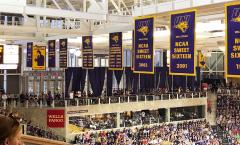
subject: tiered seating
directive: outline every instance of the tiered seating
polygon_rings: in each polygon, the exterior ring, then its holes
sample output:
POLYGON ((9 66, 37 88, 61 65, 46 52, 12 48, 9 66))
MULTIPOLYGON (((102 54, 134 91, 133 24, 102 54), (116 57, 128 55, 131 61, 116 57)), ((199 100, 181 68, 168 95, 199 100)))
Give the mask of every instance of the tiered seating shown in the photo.
POLYGON ((93 144, 97 145, 104 144, 112 144, 125 145, 129 144, 134 145, 146 145, 169 144, 174 144, 189 145, 194 143, 198 144, 215 145, 219 145, 219 141, 214 135, 212 130, 209 124, 204 120, 198 121, 193 121, 174 124, 161 124, 152 126, 148 126, 136 128, 127 128, 120 130, 105 131, 93 132, 88 132, 76 136, 75 141, 76 144, 93 144))
POLYGON ((222 133, 223 133, 223 141, 232 145, 236 145, 240 144, 240 101, 240 97, 237 90, 227 90, 220 91, 219 89, 219 93, 217 97, 217 105, 216 120, 218 127, 218 131, 222 133))

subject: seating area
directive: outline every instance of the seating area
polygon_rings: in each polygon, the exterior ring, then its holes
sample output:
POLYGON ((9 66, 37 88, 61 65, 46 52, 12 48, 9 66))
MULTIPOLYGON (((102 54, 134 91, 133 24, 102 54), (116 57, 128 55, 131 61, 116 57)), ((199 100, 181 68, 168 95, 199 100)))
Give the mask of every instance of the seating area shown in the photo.
POLYGON ((224 93, 223 94, 223 90, 220 94, 220 91, 217 96, 217 106, 216 119, 218 130, 218 131, 222 133, 225 140, 227 142, 230 144, 240 144, 240 98, 238 93, 239 89, 238 91, 234 90, 229 90, 224 93))
POLYGON ((124 145, 128 144, 135 145, 151 145, 166 144, 187 145, 195 143, 195 144, 214 145, 220 145, 220 142, 214 134, 212 130, 210 125, 204 120, 199 120, 197 121, 192 121, 173 124, 173 123, 155 125, 151 126, 147 126, 132 128, 127 128, 116 130, 105 131, 93 132, 86 132, 80 135, 77 135, 74 142, 76 144, 84 145, 89 144, 101 145, 102 144, 115 144, 124 145))

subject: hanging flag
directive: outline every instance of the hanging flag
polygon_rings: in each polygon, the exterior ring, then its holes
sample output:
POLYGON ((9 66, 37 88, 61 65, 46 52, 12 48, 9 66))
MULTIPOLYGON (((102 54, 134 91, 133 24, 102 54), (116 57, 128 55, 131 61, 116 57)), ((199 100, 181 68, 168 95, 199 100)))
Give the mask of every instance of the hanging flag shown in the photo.
POLYGON ((0 45, 0 64, 3 64, 4 50, 4 45, 0 45))
POLYGON ((206 68, 206 57, 203 55, 201 51, 198 51, 198 66, 201 68, 206 68))
POLYGON ((225 40, 226 38, 226 44, 225 42, 226 48, 226 77, 240 78, 240 34, 240 2, 236 3, 232 3, 225 5, 225 13, 226 35, 225 40))
POLYGON ((49 40, 48 43, 48 67, 56 67, 56 63, 55 58, 56 58, 56 54, 55 49, 56 51, 55 44, 55 40, 49 40))
POLYGON ((27 51, 26 62, 27 60, 26 65, 28 67, 32 67, 32 52, 33 42, 29 42, 28 44, 27 42, 27 51))
POLYGON ((32 53, 32 69, 35 70, 45 70, 46 68, 46 47, 44 46, 33 46, 32 53))
POLYGON ((112 70, 123 70, 123 57, 122 40, 122 32, 118 32, 116 33, 110 33, 109 36, 109 69, 112 70))
POLYGON ((154 72, 154 54, 153 56, 154 50, 154 43, 153 39, 154 25, 154 17, 142 17, 144 18, 139 18, 135 19, 134 42, 135 40, 134 47, 134 73, 138 73, 153 74, 154 72))
POLYGON ((83 62, 82 60, 83 64, 83 68, 89 69, 93 69, 94 65, 93 67, 93 47, 92 40, 92 36, 83 36, 82 39, 82 54, 83 62))
POLYGON ((170 74, 173 75, 177 75, 194 76, 196 75, 195 66, 196 68, 195 51, 195 11, 191 11, 180 13, 172 14, 171 17, 171 27, 170 48, 170 74))
POLYGON ((59 42, 59 67, 62 68, 67 68, 67 51, 68 43, 67 39, 60 39, 59 42))

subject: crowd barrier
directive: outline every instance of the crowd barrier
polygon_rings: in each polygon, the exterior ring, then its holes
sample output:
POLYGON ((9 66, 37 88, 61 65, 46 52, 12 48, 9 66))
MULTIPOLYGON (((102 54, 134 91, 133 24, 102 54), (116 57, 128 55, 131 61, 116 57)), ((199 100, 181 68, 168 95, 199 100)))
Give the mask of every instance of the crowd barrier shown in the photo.
POLYGON ((10 98, 6 100, 3 100, 1 105, 5 108, 8 106, 17 107, 27 107, 25 108, 34 107, 41 107, 39 108, 46 107, 53 107, 51 108, 60 107, 64 107, 81 106, 85 106, 101 104, 109 104, 118 103, 118 104, 122 103, 139 102, 143 101, 148 102, 146 101, 165 100, 172 100, 185 99, 202 98, 206 98, 207 96, 207 92, 191 92, 187 93, 168 93, 157 95, 135 95, 112 97, 99 97, 101 98, 93 97, 84 98, 64 99, 55 99, 51 100, 43 99, 39 98, 22 100, 22 101, 18 98, 10 98))

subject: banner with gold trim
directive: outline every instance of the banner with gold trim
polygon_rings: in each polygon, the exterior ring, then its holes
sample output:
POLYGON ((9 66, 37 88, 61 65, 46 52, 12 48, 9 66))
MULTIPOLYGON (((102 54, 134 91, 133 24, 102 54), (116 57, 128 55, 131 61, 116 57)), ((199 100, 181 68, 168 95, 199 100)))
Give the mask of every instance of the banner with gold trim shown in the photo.
POLYGON ((196 75, 196 71, 195 66, 196 68, 195 47, 195 21, 196 13, 193 9, 192 11, 182 12, 171 14, 171 26, 170 47, 170 68, 169 73, 172 75, 177 75, 194 76, 196 75))
POLYGON ((32 53, 32 69, 35 70, 45 70, 46 68, 46 47, 44 46, 33 46, 32 53))
POLYGON ((232 3, 225 5, 225 13, 226 35, 225 40, 226 38, 226 44, 225 42, 226 48, 226 77, 240 78, 240 2, 236 2, 238 3, 232 3))
POLYGON ((154 17, 141 17, 143 18, 139 18, 135 19, 134 41, 134 73, 138 73, 153 74, 154 72, 154 35, 153 37, 154 29, 154 17))
POLYGON ((109 36, 109 69, 112 70, 123 70, 123 56, 122 39, 122 32, 117 32, 115 33, 110 33, 109 36))

